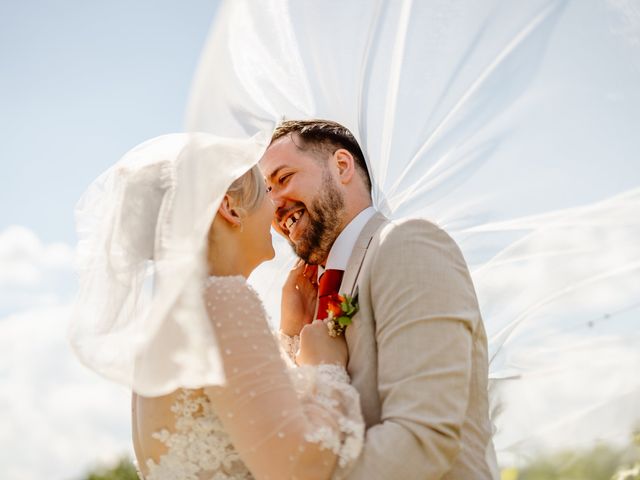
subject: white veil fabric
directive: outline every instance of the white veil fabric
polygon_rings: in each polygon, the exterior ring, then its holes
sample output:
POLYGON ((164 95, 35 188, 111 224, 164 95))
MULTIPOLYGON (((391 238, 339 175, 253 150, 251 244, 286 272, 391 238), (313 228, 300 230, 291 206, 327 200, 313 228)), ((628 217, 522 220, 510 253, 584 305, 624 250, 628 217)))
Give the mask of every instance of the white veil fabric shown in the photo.
POLYGON ((132 149, 90 185, 76 207, 76 218, 79 238, 77 256, 80 285, 69 328, 69 339, 78 357, 85 365, 107 378, 127 386, 143 396, 156 396, 169 393, 180 387, 192 388, 225 383, 225 377, 214 331, 204 305, 202 290, 207 275, 206 252, 208 231, 221 201, 231 183, 254 165, 264 151, 265 143, 257 137, 238 139, 218 137, 207 133, 168 134, 149 140, 132 149))
MULTIPOLYGON (((233 136, 269 133, 281 119, 329 118, 346 125, 359 139, 373 177, 375 206, 392 218, 421 215, 441 225, 456 239, 471 267, 489 337, 496 448, 502 464, 543 447, 576 448, 598 441, 625 442, 631 429, 640 422, 640 245, 640 9, 634 0, 531 0, 527 2, 454 0, 394 1, 227 0, 221 4, 196 73, 186 119, 187 129, 233 136)), ((258 271, 255 287, 270 299, 279 293, 279 282, 258 271)), ((278 263, 264 268, 282 272, 278 263)))

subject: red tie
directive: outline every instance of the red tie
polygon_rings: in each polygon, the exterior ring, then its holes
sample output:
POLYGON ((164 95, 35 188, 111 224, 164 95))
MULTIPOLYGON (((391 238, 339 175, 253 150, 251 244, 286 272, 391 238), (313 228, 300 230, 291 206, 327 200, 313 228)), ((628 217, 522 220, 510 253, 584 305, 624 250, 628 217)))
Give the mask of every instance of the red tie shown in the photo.
POLYGON ((336 269, 327 269, 320 277, 318 288, 318 302, 317 319, 324 320, 328 316, 327 311, 330 297, 333 295, 338 294, 344 271, 336 269))

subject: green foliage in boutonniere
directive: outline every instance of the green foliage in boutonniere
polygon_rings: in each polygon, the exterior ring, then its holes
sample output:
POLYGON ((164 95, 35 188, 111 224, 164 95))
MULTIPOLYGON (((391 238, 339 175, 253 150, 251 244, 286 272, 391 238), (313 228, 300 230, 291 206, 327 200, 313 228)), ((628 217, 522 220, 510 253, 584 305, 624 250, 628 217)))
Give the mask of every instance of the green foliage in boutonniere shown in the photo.
POLYGON ((327 322, 328 331, 330 336, 335 337, 342 335, 348 325, 352 324, 352 317, 357 313, 358 309, 357 299, 345 294, 334 294, 329 297, 327 312, 328 313, 327 322))

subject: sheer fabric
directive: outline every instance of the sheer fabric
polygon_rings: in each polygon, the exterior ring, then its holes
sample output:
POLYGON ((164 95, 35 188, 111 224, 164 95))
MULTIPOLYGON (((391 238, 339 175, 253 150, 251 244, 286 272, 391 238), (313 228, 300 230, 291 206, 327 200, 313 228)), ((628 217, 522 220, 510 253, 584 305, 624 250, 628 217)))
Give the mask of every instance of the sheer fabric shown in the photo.
POLYGON ((220 203, 231 183, 254 165, 264 150, 264 143, 258 138, 225 138, 205 133, 184 133, 164 135, 147 141, 132 149, 90 185, 76 207, 78 236, 77 265, 79 272, 79 291, 75 302, 69 329, 69 339, 79 359, 88 367, 107 378, 120 383, 145 396, 164 395, 178 388, 224 383, 224 377, 215 336, 209 325, 200 290, 207 273, 205 257, 208 231, 220 203))
POLYGON ((173 409, 176 417, 174 428, 156 432, 155 437, 167 446, 167 453, 156 462, 146 461, 148 471, 147 480, 190 479, 237 479, 330 478, 337 465, 345 473, 359 454, 363 444, 364 426, 357 392, 350 384, 344 367, 334 365, 294 367, 288 354, 279 348, 277 341, 267 323, 264 309, 258 297, 242 277, 211 277, 204 289, 207 309, 221 348, 226 385, 204 388, 205 395, 182 390, 173 409))
MULTIPOLYGON (((360 141, 373 179, 373 204, 392 219, 420 215, 438 223, 455 238, 471 267, 489 339, 495 413, 496 446, 502 464, 545 447, 581 447, 600 439, 623 442, 640 419, 640 332, 637 325, 640 298, 639 203, 640 168, 638 163, 640 104, 640 18, 633 0, 533 0, 525 2, 459 0, 383 1, 232 0, 221 4, 198 69, 187 114, 187 128, 236 135, 270 131, 282 118, 330 118, 346 125, 360 141)), ((256 272, 253 282, 277 313, 280 281, 273 281, 275 269, 284 280, 286 260, 256 272)))

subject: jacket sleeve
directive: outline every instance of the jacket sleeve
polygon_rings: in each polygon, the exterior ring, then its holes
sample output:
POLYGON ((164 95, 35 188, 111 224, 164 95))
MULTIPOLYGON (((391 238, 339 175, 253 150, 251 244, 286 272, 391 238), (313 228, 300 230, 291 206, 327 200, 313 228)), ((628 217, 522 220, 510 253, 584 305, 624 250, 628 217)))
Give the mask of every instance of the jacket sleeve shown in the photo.
POLYGON ((379 479, 438 480, 449 470, 461 447, 461 431, 469 401, 472 357, 472 340, 476 327, 481 320, 476 296, 466 264, 458 247, 446 233, 432 224, 422 220, 411 220, 401 224, 385 226, 371 261, 369 278, 378 350, 378 385, 381 402, 381 423, 368 429, 362 454, 346 478, 352 480, 379 479))

